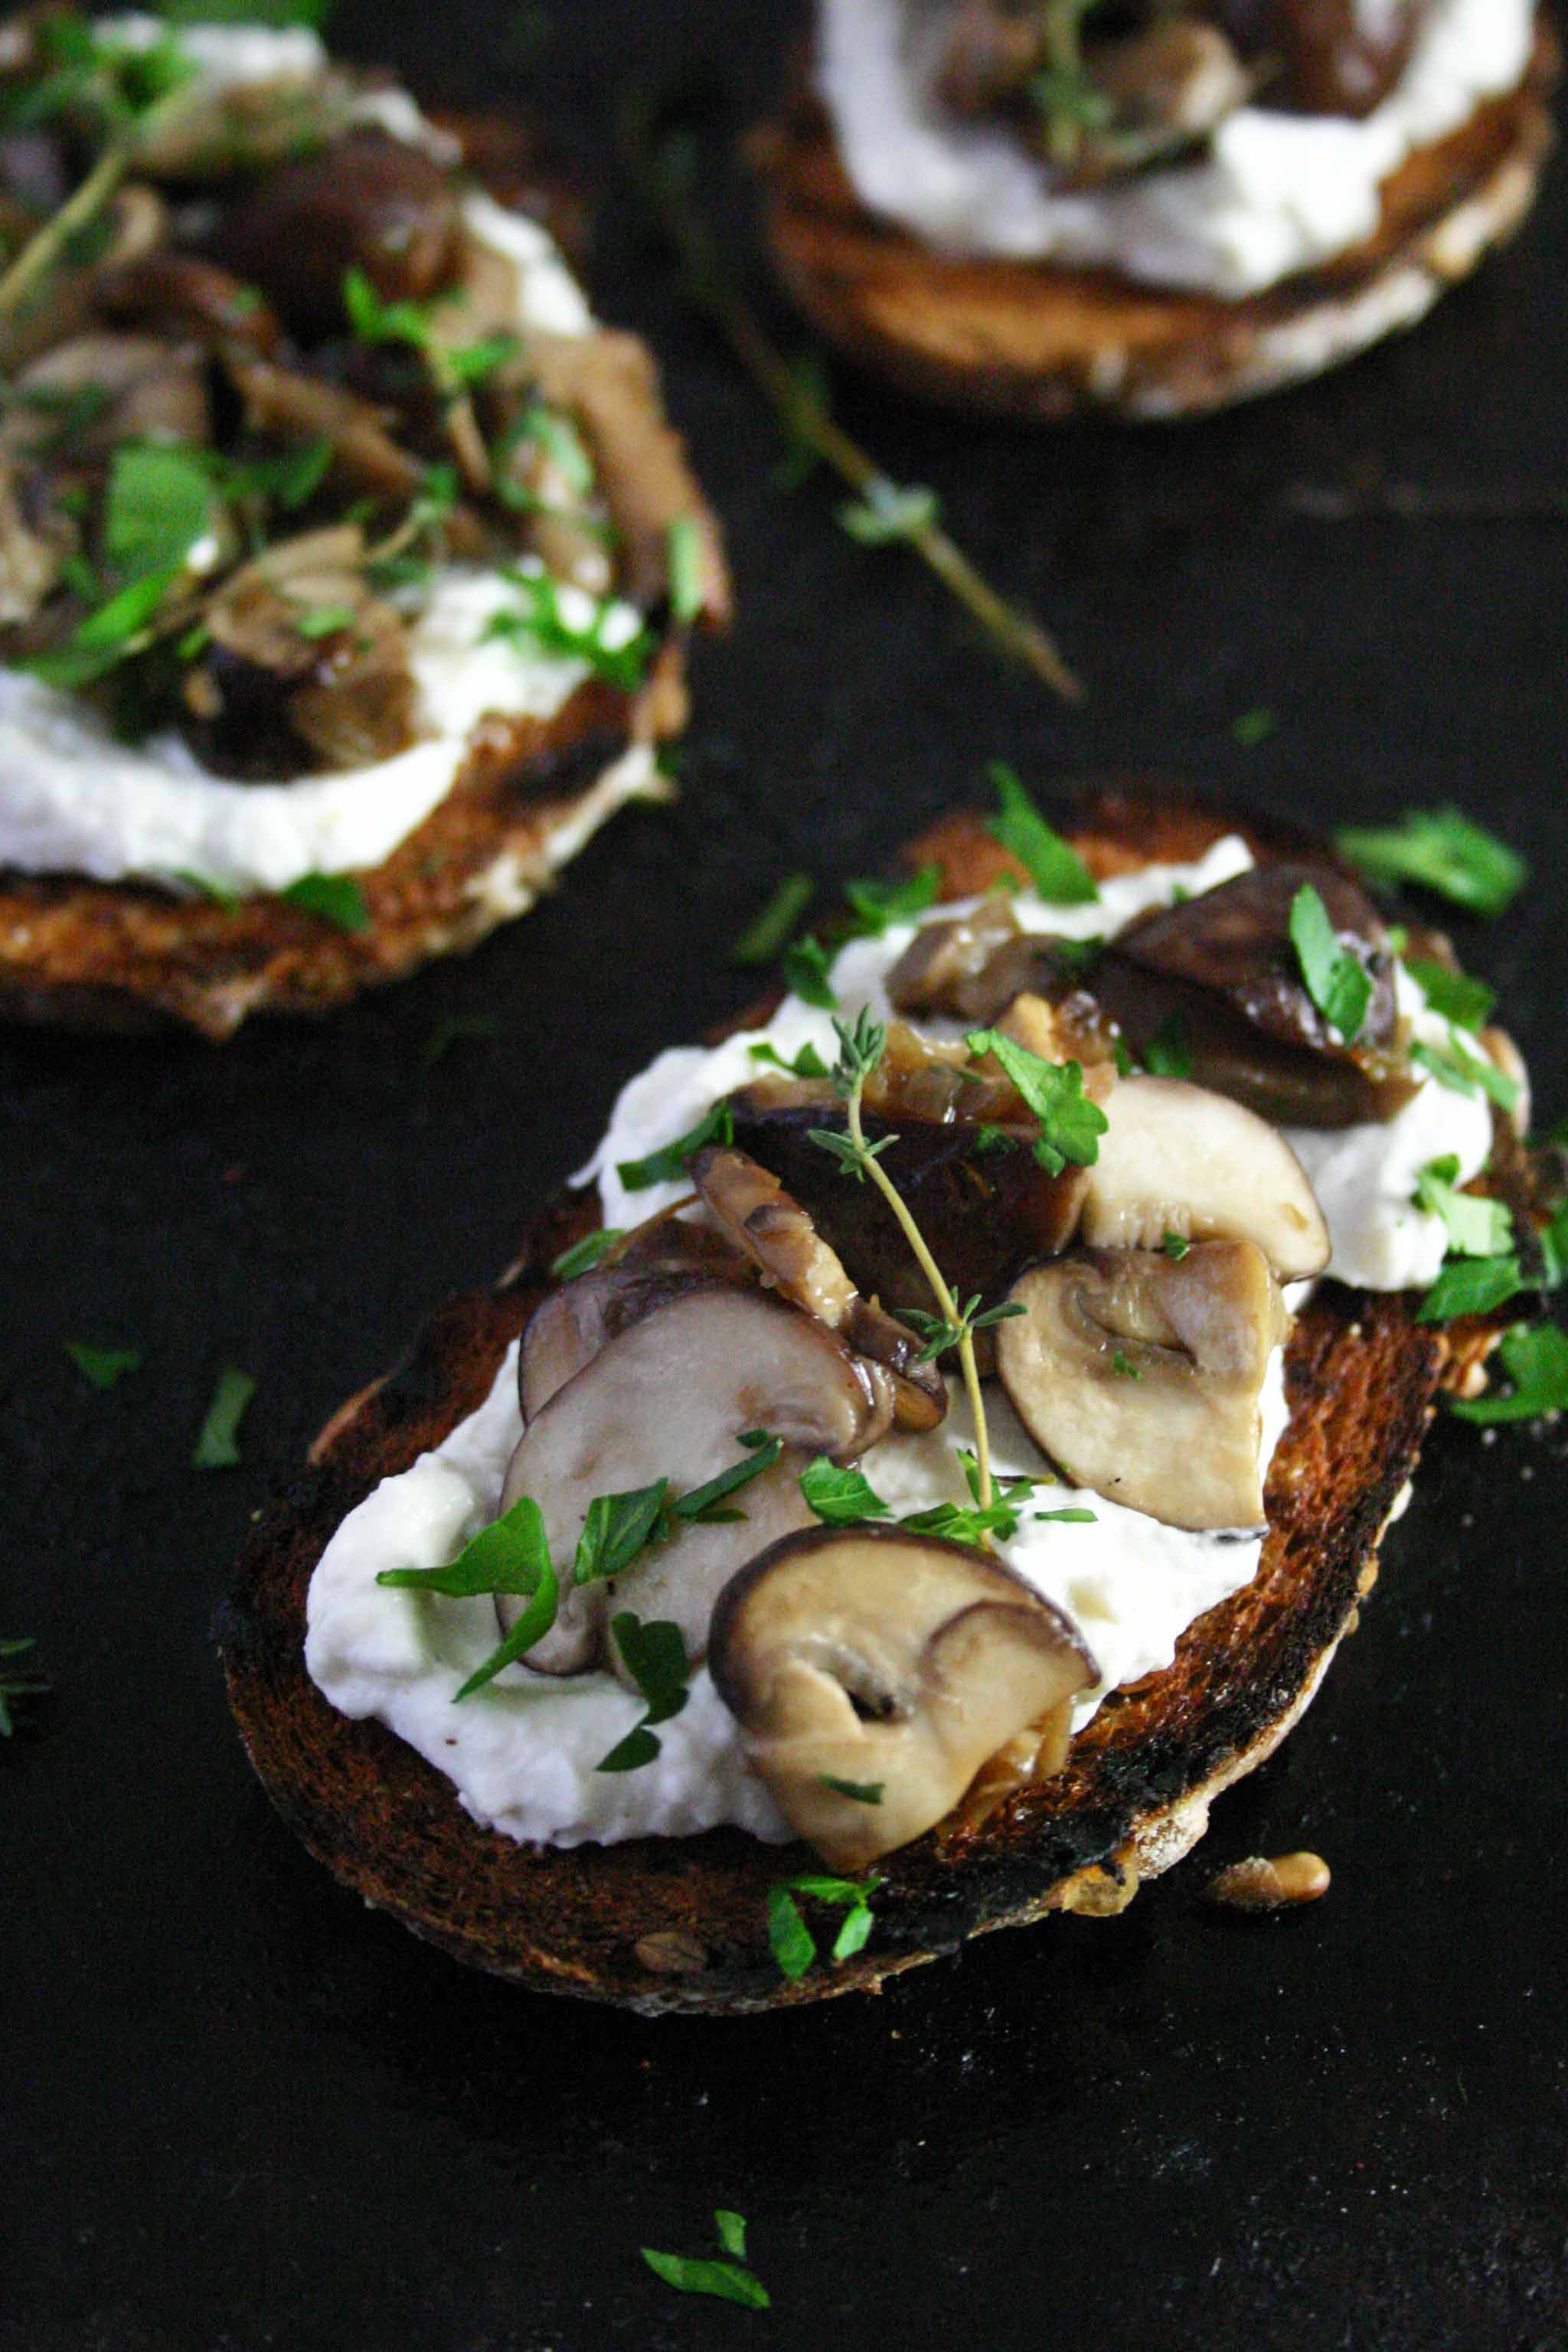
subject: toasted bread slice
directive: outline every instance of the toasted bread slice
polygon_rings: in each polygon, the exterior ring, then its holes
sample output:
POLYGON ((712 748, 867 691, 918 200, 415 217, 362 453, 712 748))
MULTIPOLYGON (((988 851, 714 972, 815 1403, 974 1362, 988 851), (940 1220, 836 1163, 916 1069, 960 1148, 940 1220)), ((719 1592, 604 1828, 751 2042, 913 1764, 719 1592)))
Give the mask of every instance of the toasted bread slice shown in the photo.
POLYGON ((1111 272, 945 256, 864 208, 843 171, 824 110, 802 89, 782 122, 757 141, 773 255, 788 289, 822 333, 857 361, 910 393, 956 409, 1050 422, 1089 410, 1149 420, 1202 415, 1319 374, 1424 316, 1442 293, 1514 233, 1531 208, 1554 134, 1544 100, 1559 72, 1558 41, 1542 14, 1531 73, 1516 93, 1484 104, 1457 132, 1413 153, 1385 184, 1377 233, 1328 264, 1240 301, 1134 283, 1111 272))
MULTIPOLYGON (((1423 1328, 1408 1298, 1321 1287, 1296 1326, 1286 1361, 1290 1422, 1268 1475, 1268 1535, 1256 1580, 1188 1629, 1171 1667, 1113 1695, 1078 1738, 1058 1779, 1014 1795, 975 1828, 951 1822, 887 1860, 869 1946, 842 1964, 786 1983, 768 1949, 766 1890, 804 1864, 805 1849, 766 1845, 733 1830, 564 1851, 522 1845, 474 1825, 442 1776, 380 1725, 338 1715, 307 1676, 303 1657, 307 1586, 318 1559, 344 1516, 384 1477, 404 1470, 484 1401, 503 1354, 548 1286, 552 1258, 596 1223, 592 1194, 560 1202, 533 1223, 518 1262, 494 1289, 460 1297, 430 1320, 403 1367, 342 1407, 317 1440, 309 1473, 257 1528, 218 1626, 228 1694, 251 1759, 279 1811, 341 1881, 457 1958, 530 1987, 625 2004, 641 2011, 747 2012, 860 1990, 958 1947, 968 1936, 1058 1911, 1115 1912, 1202 1836, 1214 1797, 1268 1757, 1303 1711, 1376 1574, 1376 1546, 1414 1469, 1440 1388, 1479 1389, 1493 1332, 1484 1321, 1423 1328)), ((1114 792, 1093 802, 1070 837, 1100 875, 1201 854, 1233 821, 1161 797, 1114 792)), ((974 890, 1011 863, 976 817, 956 817, 933 829, 910 852, 941 866, 947 898, 974 890)), ((1295 845, 1294 835, 1240 824, 1260 857, 1295 845)))
MULTIPOLYGON (((550 719, 487 716, 468 734, 465 761, 442 800, 378 866, 354 874, 368 920, 352 931, 277 897, 256 896, 231 906, 131 880, 101 882, 71 873, 26 874, 0 866, 0 1018, 114 1032, 185 1025, 216 1042, 229 1038, 251 1013, 321 1013, 370 986, 401 978, 431 957, 467 950, 528 908, 613 812, 630 798, 665 796, 651 753, 687 724, 686 628, 668 618, 643 685, 634 695, 595 677, 585 681, 550 719)), ((621 359, 620 383, 647 446, 658 500, 699 526, 703 625, 725 626, 731 615, 731 587, 720 529, 664 411, 657 367, 637 339, 601 329, 621 359)), ((540 219, 575 263, 584 241, 583 200, 527 131, 503 116, 446 112, 431 118, 461 142, 471 174, 499 203, 540 219)))

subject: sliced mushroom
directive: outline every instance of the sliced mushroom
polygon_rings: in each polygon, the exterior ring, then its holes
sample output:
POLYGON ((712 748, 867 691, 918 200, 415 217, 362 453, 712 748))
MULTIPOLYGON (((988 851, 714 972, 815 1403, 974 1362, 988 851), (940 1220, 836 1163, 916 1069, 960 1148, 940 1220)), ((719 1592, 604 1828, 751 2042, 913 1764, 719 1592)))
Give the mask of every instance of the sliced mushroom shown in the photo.
MULTIPOLYGON (((892 1405, 887 1382, 814 1319, 751 1288, 708 1286, 650 1312, 612 1339, 531 1418, 509 1466, 501 1500, 503 1511, 526 1493, 538 1503, 564 1590, 555 1628, 529 1654, 529 1664, 552 1674, 579 1672, 603 1655, 606 1621, 617 1607, 679 1623, 690 1657, 705 1653, 711 1604, 724 1583, 768 1541, 811 1520, 798 1477, 815 1454, 851 1461, 887 1430, 892 1405), (699 1487, 745 1457, 740 1435, 758 1429, 781 1437, 785 1448, 774 1469, 757 1477, 734 1498, 740 1520, 687 1523, 616 1582, 573 1586, 566 1580, 591 1501, 605 1492, 628 1492, 667 1477, 676 1496, 699 1487)), ((498 1601, 503 1627, 514 1621, 522 1604, 498 1601)))
POLYGON ((979 1003, 971 1002, 963 992, 982 975, 990 972, 999 950, 1026 940, 1006 895, 999 892, 988 895, 965 915, 922 923, 889 971, 885 986, 890 1002, 902 1012, 936 1012, 989 1021, 1008 999, 997 1000, 989 989, 979 1003))
POLYGON ((1100 1252, 1034 1267, 1015 1286, 1011 1298, 1026 1311, 998 1327, 997 1365, 1009 1398, 1032 1438, 1076 1483, 1172 1525, 1195 1529, 1253 1528, 1263 1522, 1260 1396, 1270 1354, 1285 1335, 1289 1318, 1263 1251, 1250 1242, 1198 1243, 1179 1261, 1159 1253, 1100 1252))
POLYGON ((226 356, 229 376, 244 404, 246 425, 255 433, 275 436, 289 443, 328 441, 336 464, 357 485, 384 499, 413 499, 424 485, 426 471, 416 458, 400 446, 389 429, 389 413, 336 385, 290 371, 264 358, 226 356))
POLYGON ((742 1150, 709 1146, 689 1163, 693 1181, 727 1237, 752 1259, 769 1286, 843 1338, 856 1351, 884 1366, 893 1377, 898 1423, 902 1428, 924 1431, 936 1427, 947 1412, 947 1384, 932 1364, 920 1362, 923 1342, 909 1328, 860 1294, 807 1213, 770 1172, 742 1150))
POLYGON ((0 432, 0 446, 31 449, 59 439, 63 418, 69 417, 69 458, 105 457, 127 442, 143 440, 205 443, 211 436, 211 407, 202 355, 189 345, 150 335, 94 331, 61 341, 20 371, 0 432))
POLYGON ((1097 1667, 1069 1620, 1017 1575, 984 1551, 892 1528, 858 1528, 791 1535, 754 1561, 725 1589, 713 1615, 710 1664, 718 1690, 740 1725, 748 1761, 766 1782, 791 1824, 834 1868, 855 1871, 920 1835, 951 1813, 983 1767, 1026 1726, 1038 1727, 1038 1770, 1051 1772, 1063 1761, 1071 1698, 1097 1680, 1097 1667))
POLYGON ((1320 1274, 1330 1260, 1330 1241, 1326 1223, 1301 1165, 1275 1127, 1224 1096, 1183 1081, 1142 1076, 1121 1082, 1105 1099, 1108 1129, 1100 1140, 1099 1159, 1088 1171, 1079 1236, 1093 1249, 1158 1250, 1169 1234, 1196 1243, 1220 1238, 1255 1242, 1280 1279, 1294 1280, 1320 1274))
POLYGON ((268 173, 229 211, 213 242, 214 257, 247 281, 262 287, 300 341, 312 341, 342 327, 343 281, 349 270, 359 269, 384 299, 426 301, 451 279, 458 254, 459 203, 453 178, 418 147, 373 129, 339 139, 322 152, 268 173))
POLYGON ((1221 122, 1248 98, 1255 84, 1225 34, 1215 26, 1179 16, 1156 21, 1137 31, 1093 43, 1085 52, 1085 73, 1110 110, 1112 118, 1102 134, 1090 130, 1081 143, 1076 167, 1079 177, 1102 177, 1143 166, 1210 137, 1221 122))
POLYGON ((275 311, 258 292, 216 264, 187 253, 163 248, 106 274, 97 296, 100 314, 118 324, 214 343, 234 343, 267 356, 276 349, 281 331, 275 311))
POLYGON ((1388 94, 1405 67, 1427 0, 1380 0, 1374 7, 1361 0, 1220 0, 1215 13, 1247 52, 1274 62, 1279 70, 1269 85, 1270 104, 1289 104, 1310 113, 1364 117, 1388 94))
POLYGON ((519 1358, 520 1399, 525 1424, 532 1421, 558 1391, 624 1330, 676 1298, 696 1289, 721 1285, 749 1289, 754 1279, 752 1264, 710 1228, 664 1215, 634 1231, 613 1256, 546 1294, 526 1326, 519 1358))

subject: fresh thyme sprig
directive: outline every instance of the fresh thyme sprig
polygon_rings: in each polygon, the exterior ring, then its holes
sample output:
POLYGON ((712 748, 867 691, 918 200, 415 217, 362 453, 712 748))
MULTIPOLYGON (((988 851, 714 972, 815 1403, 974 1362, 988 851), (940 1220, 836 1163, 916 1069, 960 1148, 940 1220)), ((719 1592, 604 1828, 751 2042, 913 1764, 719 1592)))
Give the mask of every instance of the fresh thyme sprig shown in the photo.
POLYGON ((866 1138, 862 1119, 864 1085, 881 1061, 886 1046, 886 1029, 863 1006, 852 1028, 836 1019, 834 1024, 841 1050, 830 1076, 834 1089, 845 1105, 847 1135, 826 1129, 812 1129, 811 1139, 837 1159, 846 1171, 874 1184, 894 1214, 936 1302, 942 1337, 934 1353, 954 1345, 974 1425, 978 1501, 983 1511, 992 1504, 992 1483, 988 1429, 973 1342, 978 1297, 962 1308, 937 1265, 915 1219, 879 1159, 897 1138, 890 1135, 872 1144, 866 1138))
POLYGON ((878 460, 833 420, 816 373, 791 365, 763 330, 725 270, 715 236, 695 197, 698 150, 686 133, 661 133, 658 100, 646 92, 634 94, 622 110, 621 144, 647 205, 679 260, 686 294, 705 313, 771 401, 794 446, 826 464, 860 500, 854 514, 877 518, 879 537, 892 537, 911 547, 1007 656, 1025 665, 1064 701, 1081 700, 1083 686, 1049 635, 1033 618, 1001 596, 942 526, 933 499, 900 492, 878 460), (896 509, 897 531, 885 528, 896 509))

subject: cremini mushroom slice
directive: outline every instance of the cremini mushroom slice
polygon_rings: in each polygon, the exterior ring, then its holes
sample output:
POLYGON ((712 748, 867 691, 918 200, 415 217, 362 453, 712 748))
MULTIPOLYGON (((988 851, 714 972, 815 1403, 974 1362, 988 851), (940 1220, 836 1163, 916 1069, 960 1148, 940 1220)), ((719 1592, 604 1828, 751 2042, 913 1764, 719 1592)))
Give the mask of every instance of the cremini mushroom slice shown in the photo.
POLYGON ((857 1870, 921 1834, 951 1813, 984 1764, 1027 1726, 1039 1726, 1041 1769, 1060 1766, 1072 1696, 1097 1680, 1097 1666, 1069 1621, 1010 1569, 983 1550, 893 1528, 861 1528, 791 1535, 754 1561, 725 1589, 713 1618, 710 1664, 718 1690, 740 1725, 748 1761, 767 1784, 792 1826, 836 1869, 857 1870))
POLYGON ((519 1358, 519 1394, 525 1424, 612 1339, 645 1316, 694 1290, 717 1286, 750 1287, 754 1278, 751 1264, 715 1232, 668 1214, 652 1219, 631 1234, 612 1256, 546 1294, 525 1328, 519 1358))
POLYGON ((1331 1251, 1327 1227, 1305 1172, 1278 1129, 1226 1097, 1181 1080, 1140 1076, 1121 1081, 1104 1099, 1109 1127, 1100 1139, 1099 1159, 1088 1171, 1079 1231, 1082 1242, 1096 1249, 1157 1250, 1170 1234, 1195 1243, 1217 1238, 1251 1241, 1263 1250, 1276 1275, 1286 1281, 1315 1276, 1326 1267, 1331 1251))
POLYGON ((912 1330, 861 1295, 849 1279, 840 1259, 818 1232, 812 1218, 767 1170, 742 1150, 714 1146, 699 1152, 689 1165, 693 1181, 727 1237, 749 1255, 768 1285, 845 1339, 850 1348, 885 1367, 893 1377, 896 1415, 900 1427, 922 1431, 935 1427, 947 1413, 947 1385, 934 1365, 920 1362, 923 1343, 912 1330))
POLYGON ((1030 1435, 1074 1482, 1173 1526, 1196 1529, 1255 1527, 1263 1522, 1260 1396, 1270 1354, 1288 1328, 1283 1299, 1263 1251, 1252 1241, 1197 1243, 1179 1260, 1160 1252, 1096 1252, 1035 1266, 1016 1283, 1010 1297, 1026 1311, 997 1328, 997 1366, 1009 1398, 1030 1435))
MULTIPOLYGON (((768 1297, 760 1288, 706 1285, 647 1314, 613 1339, 531 1418, 509 1466, 500 1503, 503 1512, 525 1494, 538 1503, 563 1591, 556 1626, 529 1654, 528 1664, 548 1673, 578 1672, 603 1655, 605 1624, 617 1607, 679 1623, 690 1657, 704 1654, 712 1603, 727 1580, 764 1545, 812 1517, 798 1484, 801 1472, 817 1453, 847 1463, 884 1434, 891 1419, 890 1383, 813 1318, 768 1297), (672 1498, 697 1489, 746 1457, 742 1434, 765 1431, 785 1444, 775 1468, 753 1479, 734 1496, 740 1519, 687 1522, 619 1580, 572 1586, 571 1570, 590 1505, 598 1495, 631 1492, 668 1478, 672 1498)), ((503 1629, 515 1619, 521 1603, 498 1601, 503 1629)))

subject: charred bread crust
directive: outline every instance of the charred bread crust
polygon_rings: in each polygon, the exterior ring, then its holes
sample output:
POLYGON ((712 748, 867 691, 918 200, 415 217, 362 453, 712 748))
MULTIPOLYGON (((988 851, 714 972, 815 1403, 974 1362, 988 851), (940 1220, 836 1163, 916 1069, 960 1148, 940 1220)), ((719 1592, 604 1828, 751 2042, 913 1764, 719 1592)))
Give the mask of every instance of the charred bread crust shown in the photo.
MULTIPOLYGON (((322 1013, 366 988, 401 978, 434 956, 467 950, 532 904, 567 859, 555 849, 564 835, 575 852, 613 809, 593 798, 600 781, 633 746, 679 736, 687 722, 686 628, 669 623, 643 687, 631 696, 598 678, 586 681, 551 719, 488 718, 471 732, 465 763, 437 807, 377 867, 355 873, 370 919, 364 929, 348 933, 277 897, 255 897, 232 908, 127 880, 103 884, 74 874, 28 875, 0 866, 0 1020, 124 1033, 184 1025, 217 1043, 229 1038, 251 1013, 322 1013)), ((539 218, 577 260, 586 237, 584 203, 528 132, 504 117, 447 111, 432 118, 461 138, 477 178, 499 202, 539 218)), ((686 464, 684 446, 658 408, 653 422, 690 484, 689 508, 702 530, 709 564, 709 601, 700 622, 721 628, 730 619, 730 589, 720 526, 686 464)))
MULTIPOLYGON (((564 1851, 522 1845, 473 1824, 441 1775, 380 1725, 339 1716, 310 1681, 302 1661, 306 1596, 312 1569, 340 1522, 383 1477, 403 1470, 484 1401, 503 1352, 547 1290, 551 1260, 597 1221, 580 1194, 551 1206, 530 1230, 522 1256, 495 1289, 456 1299, 427 1323, 405 1365, 335 1414, 311 1454, 312 1467, 258 1526, 217 1626, 229 1698, 252 1761, 275 1804, 311 1853, 348 1886, 456 1958, 525 1985, 658 2011, 738 2013, 796 2004, 862 1988, 957 1948, 970 1936, 1061 1910, 1114 1911, 1201 1836, 1214 1795, 1268 1757, 1308 1702, 1375 1574, 1376 1545, 1413 1471, 1441 1387, 1478 1385, 1494 1331, 1480 1320, 1435 1330, 1416 1324, 1410 1300, 1322 1286, 1297 1324, 1286 1360, 1290 1423, 1268 1479, 1268 1533, 1258 1578, 1187 1630, 1172 1667, 1115 1694, 1077 1739, 1058 1779, 1014 1797, 975 1828, 952 1822, 888 1859, 870 1946, 842 1965, 786 1984, 768 1952, 766 1889, 805 1864, 805 1848, 769 1846, 733 1830, 564 1851)), ((1156 858, 1190 858, 1231 827, 1227 816, 1129 788, 1098 796, 1069 835, 1101 876, 1156 858)), ((946 897, 966 892, 1008 863, 978 818, 961 815, 935 827, 906 853, 941 864, 946 897)), ((1296 849, 1298 835, 1244 820, 1242 828, 1259 855, 1296 849)))
POLYGON ((1413 153, 1384 186, 1382 219, 1374 236, 1327 264, 1240 301, 1150 287, 1106 271, 947 257, 864 209, 847 179, 820 103, 801 89, 783 121, 756 141, 773 256, 788 289, 819 331, 859 362, 908 392, 952 408, 1049 422, 1092 410, 1146 419, 1200 415, 1306 380, 1419 320, 1445 290, 1517 230, 1531 208, 1555 135, 1545 100, 1560 72, 1560 44, 1543 11, 1530 73, 1515 94, 1485 103, 1457 132, 1413 153))

